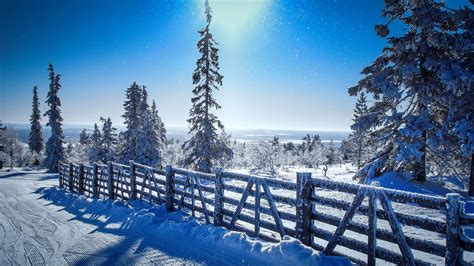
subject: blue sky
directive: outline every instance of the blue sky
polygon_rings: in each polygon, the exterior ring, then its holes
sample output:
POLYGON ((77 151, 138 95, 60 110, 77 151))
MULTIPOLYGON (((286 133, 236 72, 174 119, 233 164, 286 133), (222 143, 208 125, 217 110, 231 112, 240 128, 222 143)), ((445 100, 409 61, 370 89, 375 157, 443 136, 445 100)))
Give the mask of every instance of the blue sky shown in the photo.
MULTIPOLYGON (((122 1, 104 0, 93 1, 79 0, 45 0, 41 1, 7 0, 0 3, 0 119, 6 122, 27 122, 30 114, 33 85, 39 85, 42 112, 46 109, 44 102, 48 87, 48 63, 53 62, 57 73, 62 75, 62 89, 60 93, 65 123, 87 124, 96 122, 100 116, 110 116, 115 124, 121 124, 125 89, 134 81, 147 86, 151 98, 156 99, 163 120, 167 126, 187 126, 186 121, 191 102, 192 75, 198 55, 195 45, 199 37, 197 31, 204 26, 203 1, 171 0, 126 0, 122 1)), ((324 1, 281 1, 210 0, 215 15, 211 26, 216 39, 220 44, 221 72, 224 84, 215 97, 223 107, 217 113, 227 128, 256 128, 310 130, 349 130, 355 99, 347 95, 347 88, 356 84, 361 77, 360 71, 379 54, 385 42, 374 34, 374 25, 385 21, 380 17, 383 1, 324 1)))

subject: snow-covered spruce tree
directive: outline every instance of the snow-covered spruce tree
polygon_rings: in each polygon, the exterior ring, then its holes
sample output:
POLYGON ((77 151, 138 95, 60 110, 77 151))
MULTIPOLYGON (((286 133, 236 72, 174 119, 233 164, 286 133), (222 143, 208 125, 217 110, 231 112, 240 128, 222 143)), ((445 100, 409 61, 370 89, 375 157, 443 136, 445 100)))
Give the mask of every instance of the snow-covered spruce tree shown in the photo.
POLYGON ((162 161, 161 144, 161 135, 160 128, 161 126, 159 116, 157 116, 156 105, 155 108, 155 113, 151 110, 148 104, 148 94, 145 87, 143 87, 141 93, 141 102, 139 110, 140 110, 141 124, 138 132, 137 145, 137 153, 136 162, 147 165, 155 167, 161 165, 162 161))
MULTIPOLYGON (((367 159, 367 148, 368 144, 367 137, 367 129, 360 127, 353 127, 353 131, 349 137, 349 141, 351 145, 351 158, 352 163, 356 164, 358 171, 362 165, 367 159)), ((367 104, 367 100, 364 92, 362 92, 358 98, 354 110, 354 115, 353 120, 356 124, 359 118, 367 114, 368 109, 367 104)))
POLYGON ((60 75, 54 73, 54 68, 51 63, 48 70, 51 72, 49 74, 50 84, 46 102, 50 109, 43 115, 48 117, 48 121, 46 125, 47 126, 51 127, 51 135, 46 144, 45 153, 46 157, 43 164, 49 171, 54 172, 58 172, 58 162, 64 159, 65 155, 63 146, 64 140, 64 136, 62 127, 62 123, 63 119, 61 116, 61 112, 60 108, 61 104, 60 100, 58 96, 58 92, 61 87, 60 82, 60 75))
POLYGON ((82 145, 86 145, 90 144, 90 136, 88 132, 87 134, 87 130, 84 128, 81 132, 79 138, 79 143, 82 145))
POLYGON ((110 117, 106 118, 100 117, 100 121, 103 123, 102 128, 102 130, 100 140, 100 145, 102 158, 100 159, 104 162, 110 161, 114 161, 116 157, 117 134, 116 131, 117 129, 112 126, 112 122, 110 117))
POLYGON ((236 144, 235 142, 233 143, 231 139, 231 135, 226 133, 225 130, 222 130, 219 135, 218 137, 219 139, 218 143, 222 146, 220 149, 230 149, 232 152, 232 157, 227 156, 223 156, 221 157, 216 160, 216 164, 224 168, 228 168, 232 166, 232 161, 235 152, 233 148, 236 144))
POLYGON ((151 109, 151 113, 155 130, 158 132, 160 144, 160 150, 163 152, 165 150, 167 143, 166 129, 164 124, 161 118, 158 113, 158 111, 155 100, 153 100, 152 103, 151 109))
POLYGON ((326 164, 331 165, 339 162, 337 155, 335 146, 334 145, 334 141, 331 139, 329 143, 327 148, 326 159, 326 164))
POLYGON ((66 145, 65 152, 65 157, 68 162, 75 162, 73 163, 77 162, 73 160, 75 156, 74 155, 74 146, 72 142, 68 142, 66 145))
POLYGON ((40 124, 41 118, 41 113, 39 108, 40 102, 39 104, 39 99, 37 91, 37 86, 34 86, 33 93, 32 109, 32 113, 30 119, 31 126, 30 131, 28 144, 31 151, 40 154, 43 149, 43 140, 41 122, 40 124))
POLYGON ((124 118, 124 122, 126 129, 122 134, 122 138, 124 142, 121 148, 120 153, 121 162, 127 163, 131 160, 136 160, 138 154, 137 147, 139 132, 141 125, 140 109, 142 102, 141 100, 142 96, 142 89, 135 81, 126 91, 126 99, 124 105, 125 113, 121 116, 124 118))
POLYGON ((381 143, 386 143, 382 151, 367 164, 356 176, 376 175, 382 172, 391 170, 412 171, 415 178, 420 181, 426 180, 426 155, 429 150, 436 150, 436 141, 441 131, 440 116, 438 112, 444 108, 441 99, 446 96, 445 92, 446 86, 440 79, 443 73, 439 66, 448 61, 457 59, 445 44, 453 40, 453 31, 456 24, 452 18, 451 9, 447 9, 442 2, 428 0, 426 1, 386 1, 382 12, 383 16, 389 20, 387 24, 375 26, 376 31, 379 36, 386 38, 388 43, 379 57, 369 66, 362 71, 365 76, 357 85, 349 89, 349 95, 355 95, 363 91, 370 94, 375 104, 368 108, 367 115, 360 117, 354 125, 354 129, 369 129, 372 136, 381 143), (401 36, 389 36, 389 24, 394 21, 398 21, 406 25, 406 29, 401 36))
POLYGON ((217 131, 218 129, 223 130, 223 125, 216 115, 211 113, 211 109, 217 109, 221 108, 213 96, 213 91, 218 90, 222 83, 223 76, 219 72, 219 60, 217 44, 210 31, 210 26, 212 18, 211 11, 208 1, 205 1, 205 13, 207 24, 205 28, 199 31, 201 38, 197 44, 198 49, 202 56, 197 61, 195 70, 193 74, 193 84, 197 86, 193 90, 194 97, 191 100, 193 104, 188 121, 190 125, 189 133, 192 137, 184 143, 182 147, 185 153, 185 157, 182 163, 185 166, 191 166, 198 171, 210 173, 218 160, 225 158, 229 161, 233 156, 233 151, 222 142, 217 131))
POLYGON ((91 135, 90 141, 89 154, 89 160, 91 163, 96 162, 101 162, 102 158, 104 158, 103 154, 102 143, 102 134, 96 122, 94 125, 94 129, 91 135))

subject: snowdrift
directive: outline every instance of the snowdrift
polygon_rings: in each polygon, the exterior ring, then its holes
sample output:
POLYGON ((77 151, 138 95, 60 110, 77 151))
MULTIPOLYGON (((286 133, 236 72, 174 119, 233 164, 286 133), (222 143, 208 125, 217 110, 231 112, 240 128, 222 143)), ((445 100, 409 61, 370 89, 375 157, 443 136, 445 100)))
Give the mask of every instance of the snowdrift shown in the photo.
MULTIPOLYGON (((232 232, 224 228, 205 225, 184 213, 179 211, 172 213, 168 213, 165 207, 156 207, 140 201, 130 201, 126 204, 118 201, 113 202, 109 200, 92 199, 65 192, 57 188, 43 188, 36 192, 41 194, 42 198, 64 207, 66 211, 86 213, 98 219, 103 218, 111 228, 116 228, 115 233, 131 237, 140 237, 145 233, 148 239, 167 240, 163 245, 183 249, 172 251, 179 256, 195 256, 185 249, 198 249, 204 247, 207 254, 201 254, 200 258, 192 257, 198 261, 211 265, 223 264, 248 264, 263 263, 267 265, 351 265, 350 260, 341 257, 325 256, 321 253, 303 245, 300 241, 290 237, 286 237, 278 243, 268 243, 249 237, 245 233, 232 232)), ((114 231, 97 228, 109 233, 114 231)))

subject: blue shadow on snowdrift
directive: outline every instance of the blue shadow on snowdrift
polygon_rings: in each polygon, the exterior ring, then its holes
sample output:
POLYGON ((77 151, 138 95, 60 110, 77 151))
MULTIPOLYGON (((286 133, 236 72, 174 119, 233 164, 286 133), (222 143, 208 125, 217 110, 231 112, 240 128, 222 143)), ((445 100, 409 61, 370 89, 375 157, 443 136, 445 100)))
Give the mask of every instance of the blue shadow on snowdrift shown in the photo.
MULTIPOLYGON (((103 234, 111 235, 118 240, 94 250, 73 263, 78 265, 97 264, 97 258, 104 258, 99 264, 170 264, 185 264, 230 265, 241 264, 254 265, 258 264, 271 265, 281 265, 281 263, 292 265, 350 265, 349 261, 344 258, 326 257, 303 245, 297 240, 287 237, 278 244, 265 243, 253 241, 243 233, 231 232, 223 228, 199 224, 197 220, 182 212, 168 213, 164 207, 157 207, 141 201, 130 201, 126 204, 120 202, 86 197, 64 191, 55 187, 51 188, 42 187, 35 191, 43 199, 51 202, 46 205, 54 205, 62 207, 58 212, 65 211, 74 216, 69 220, 76 220, 96 227, 83 237, 88 241, 100 239, 103 234), (150 254, 150 250, 160 251, 149 257, 144 258, 143 253, 150 254), (179 260, 169 260, 169 257, 179 258, 179 260)), ((83 250, 74 248, 74 252, 85 254, 83 250)), ((94 243, 84 243, 90 245, 94 243)))
MULTIPOLYGON (((54 173, 48 174, 47 172, 41 171, 14 171, 10 172, 5 172, 8 174, 4 174, 0 175, 0 179, 12 178, 23 179, 18 177, 23 177, 28 176, 32 174, 47 174, 49 175, 45 175, 38 179, 40 181, 52 179, 58 179, 58 174, 52 174, 54 173)), ((28 178, 29 181, 32 178, 28 178)))

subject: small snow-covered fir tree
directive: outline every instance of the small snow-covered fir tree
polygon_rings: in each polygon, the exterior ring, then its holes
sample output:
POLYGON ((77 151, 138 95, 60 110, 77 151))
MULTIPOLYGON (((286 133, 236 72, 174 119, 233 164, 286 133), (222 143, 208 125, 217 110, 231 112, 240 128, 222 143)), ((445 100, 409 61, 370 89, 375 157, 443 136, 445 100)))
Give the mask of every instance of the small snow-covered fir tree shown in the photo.
POLYGON ((231 135, 226 133, 223 129, 219 135, 219 139, 218 143, 222 146, 219 150, 230 149, 232 152, 233 157, 227 156, 223 156, 219 158, 216 160, 216 164, 220 166, 220 167, 227 168, 231 166, 232 164, 232 160, 234 155, 234 151, 232 148, 233 144, 231 139, 231 135))
POLYGON ((94 125, 94 129, 91 135, 90 141, 89 154, 89 161, 92 162, 101 162, 102 158, 104 158, 102 146, 102 135, 98 125, 95 123, 94 125))
POLYGON ((87 130, 84 128, 81 132, 79 138, 79 143, 82 145, 86 145, 90 144, 90 136, 88 132, 87 134, 87 130))
POLYGON ((326 164, 331 165, 339 162, 338 157, 334 143, 335 142, 331 139, 328 145, 327 150, 326 159, 326 164))
POLYGON ((155 130, 158 132, 160 144, 160 150, 162 151, 166 148, 167 142, 166 129, 164 124, 160 116, 159 117, 157 106, 155 100, 152 101, 151 111, 151 115, 152 117, 155 130))
POLYGON ((49 171, 54 172, 58 172, 58 162, 64 159, 65 155, 63 146, 64 140, 64 136, 62 127, 62 123, 63 119, 61 116, 61 109, 60 111, 61 104, 60 100, 58 96, 58 92, 61 87, 60 82, 60 75, 54 73, 54 67, 50 63, 49 68, 50 73, 49 74, 50 84, 46 102, 50 109, 43 115, 48 117, 48 121, 46 125, 51 128, 51 135, 46 144, 45 153, 46 157, 43 164, 49 171))
POLYGON ((116 157, 116 153, 117 137, 116 129, 117 128, 113 127, 112 122, 110 117, 106 118, 100 117, 100 121, 103 123, 101 135, 100 140, 100 145, 102 158, 101 159, 103 162, 114 161, 116 157))
POLYGON ((193 91, 194 96, 191 101, 193 105, 190 111, 190 117, 188 120, 190 127, 189 133, 192 137, 182 145, 186 156, 182 162, 183 166, 191 166, 198 171, 210 173, 214 167, 217 161, 227 157, 229 161, 233 156, 232 150, 219 138, 218 129, 222 130, 225 128, 219 119, 210 110, 222 108, 216 101, 213 95, 213 90, 218 90, 222 83, 223 76, 219 72, 219 60, 217 44, 210 31, 210 26, 212 18, 211 11, 208 1, 205 4, 206 27, 198 32, 202 38, 198 41, 197 46, 201 56, 197 61, 195 70, 193 74, 193 84, 196 85, 193 91))
POLYGON ((30 119, 31 126, 30 131, 28 144, 31 151, 40 154, 43 149, 43 140, 41 122, 40 124, 41 118, 41 113, 39 108, 40 102, 39 104, 38 90, 37 86, 34 86, 33 93, 32 109, 32 113, 30 119))
MULTIPOLYGON (((368 159, 367 156, 368 151, 367 130, 362 127, 353 127, 353 132, 349 137, 349 141, 351 145, 351 156, 352 162, 356 164, 359 170, 364 162, 368 159)), ((367 100, 364 92, 362 92, 357 100, 356 105, 354 111, 354 115, 353 120, 356 124, 360 117, 366 116, 368 109, 367 104, 367 100)))

